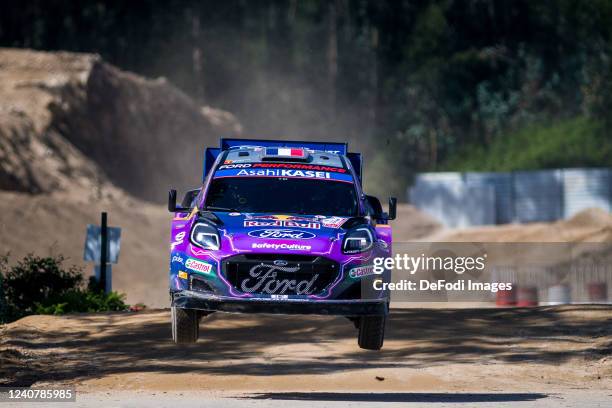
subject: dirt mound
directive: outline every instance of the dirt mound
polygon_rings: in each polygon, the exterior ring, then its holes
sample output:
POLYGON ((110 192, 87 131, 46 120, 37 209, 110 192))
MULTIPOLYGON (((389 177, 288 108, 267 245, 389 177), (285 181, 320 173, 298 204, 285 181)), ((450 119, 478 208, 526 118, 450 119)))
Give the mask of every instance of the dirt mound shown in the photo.
POLYGON ((83 266, 89 274, 93 265, 81 262, 86 223, 99 224, 99 212, 108 211, 110 225, 123 227, 120 264, 113 266, 113 288, 127 294, 129 303, 143 302, 148 305, 167 306, 167 275, 170 214, 163 207, 142 200, 162 201, 169 186, 185 188, 199 185, 202 162, 202 149, 208 145, 217 145, 219 136, 235 136, 241 132, 240 124, 230 113, 209 107, 202 107, 162 78, 151 80, 118 69, 106 63, 97 55, 59 52, 54 53, 0 48, 0 215, 0 254, 10 251, 12 262, 30 252, 40 255, 61 254, 69 257, 68 262, 83 266))
POLYGON ((96 54, 54 53, 12 49, 0 49, 0 189, 33 193, 74 190, 78 189, 88 194, 96 190, 98 197, 116 193, 115 185, 140 198, 161 202, 165 196, 162 192, 172 185, 182 188, 197 185, 200 179, 203 146, 217 145, 219 136, 235 136, 241 131, 240 125, 230 113, 207 107, 203 108, 163 78, 151 80, 118 69, 106 63, 96 54))
POLYGON ((587 209, 578 213, 571 218, 550 223, 514 224, 468 228, 460 230, 446 230, 432 235, 427 239, 440 242, 572 242, 612 242, 612 214, 599 209, 587 209))
POLYGON ((123 227, 120 263, 113 267, 113 288, 127 294, 129 303, 143 302, 149 305, 167 306, 167 250, 170 214, 160 205, 153 205, 141 199, 162 201, 169 186, 184 188, 199 185, 203 146, 217 145, 219 136, 235 136, 241 132, 240 124, 230 113, 209 107, 202 107, 162 78, 151 80, 118 69, 106 63, 97 55, 59 52, 44 52, 0 48, 0 191, 0 253, 10 252, 13 261, 30 252, 40 255, 58 253, 69 257, 68 262, 83 266, 88 274, 93 267, 81 262, 86 223, 99 223, 99 212, 108 211, 111 225, 123 227))
POLYGON ((398 204, 396 220, 389 222, 393 228, 393 240, 396 242, 405 242, 424 238, 442 229, 442 225, 433 218, 419 210, 414 206, 407 204, 398 204))
POLYGON ((612 226, 612 214, 600 208, 589 208, 591 209, 586 209, 576 214, 572 217, 562 222, 564 226, 578 228, 601 227, 612 226))

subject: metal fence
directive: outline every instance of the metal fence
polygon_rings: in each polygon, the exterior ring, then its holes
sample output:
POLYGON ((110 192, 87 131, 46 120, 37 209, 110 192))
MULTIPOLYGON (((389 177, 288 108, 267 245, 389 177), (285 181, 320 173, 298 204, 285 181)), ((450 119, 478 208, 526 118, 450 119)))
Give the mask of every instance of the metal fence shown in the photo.
POLYGON ((552 170, 505 172, 468 172, 422 173, 417 175, 414 184, 408 189, 408 201, 418 208, 431 215, 447 226, 452 227, 520 222, 552 221, 569 217, 586 208, 600 208, 610 212, 612 208, 612 169, 556 169, 552 170))

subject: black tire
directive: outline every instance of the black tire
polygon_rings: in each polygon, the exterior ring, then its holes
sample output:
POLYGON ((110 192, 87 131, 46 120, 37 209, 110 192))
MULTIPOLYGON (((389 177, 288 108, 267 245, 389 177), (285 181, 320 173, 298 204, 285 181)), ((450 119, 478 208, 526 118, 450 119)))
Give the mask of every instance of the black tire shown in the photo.
POLYGON ((358 344, 360 348, 370 350, 380 350, 383 346, 386 322, 386 317, 384 314, 379 316, 362 316, 360 319, 359 325, 358 344))
POLYGON ((195 343, 199 336, 199 317, 197 311, 189 309, 183 309, 175 307, 171 307, 172 335, 173 341, 177 344, 184 344, 195 343))

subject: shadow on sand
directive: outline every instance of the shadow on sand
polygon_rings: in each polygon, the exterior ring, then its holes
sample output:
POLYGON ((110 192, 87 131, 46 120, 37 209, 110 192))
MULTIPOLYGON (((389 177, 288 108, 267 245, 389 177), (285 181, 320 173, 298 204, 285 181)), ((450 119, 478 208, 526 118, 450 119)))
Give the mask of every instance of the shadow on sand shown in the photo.
POLYGON ((509 402, 520 402, 533 401, 547 397, 547 395, 538 393, 343 393, 321 392, 300 393, 300 392, 282 392, 278 393, 258 393, 243 397, 246 399, 269 400, 307 401, 352 402, 403 402, 407 403, 411 402, 426 403, 477 403, 490 402, 494 403, 509 402))

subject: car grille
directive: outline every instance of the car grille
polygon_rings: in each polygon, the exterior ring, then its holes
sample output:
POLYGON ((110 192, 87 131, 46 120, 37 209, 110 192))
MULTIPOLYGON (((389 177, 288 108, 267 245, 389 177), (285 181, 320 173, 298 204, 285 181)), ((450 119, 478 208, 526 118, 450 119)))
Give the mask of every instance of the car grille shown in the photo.
POLYGON ((247 293, 278 295, 308 295, 320 293, 337 278, 339 270, 338 263, 323 257, 302 255, 254 254, 242 254, 225 259, 222 263, 222 270, 227 279, 237 290, 247 293))

